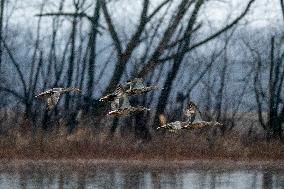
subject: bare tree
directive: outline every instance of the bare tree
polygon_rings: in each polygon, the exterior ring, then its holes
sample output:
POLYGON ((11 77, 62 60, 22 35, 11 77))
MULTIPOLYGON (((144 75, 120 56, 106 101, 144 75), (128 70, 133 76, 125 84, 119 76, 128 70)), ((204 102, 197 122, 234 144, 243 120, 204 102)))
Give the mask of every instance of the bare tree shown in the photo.
POLYGON ((254 73, 254 77, 253 84, 256 102, 259 122, 266 133, 267 139, 275 138, 282 139, 283 131, 282 125, 284 121, 284 107, 283 98, 284 66, 284 52, 280 52, 276 51, 275 42, 275 37, 271 37, 270 44, 270 49, 269 56, 268 54, 265 62, 262 57, 263 54, 255 48, 253 48, 248 42, 246 45, 250 51, 253 57, 255 62, 254 73))
MULTIPOLYGON (((75 58, 76 39, 77 29, 77 24, 78 20, 77 15, 82 5, 80 1, 81 0, 73 0, 73 5, 75 9, 75 13, 73 17, 72 23, 71 36, 70 47, 69 62, 67 74, 67 87, 71 87, 73 79, 74 70, 75 58)), ((70 96, 68 93, 66 96, 65 105, 65 109, 68 109, 70 106, 70 96)))

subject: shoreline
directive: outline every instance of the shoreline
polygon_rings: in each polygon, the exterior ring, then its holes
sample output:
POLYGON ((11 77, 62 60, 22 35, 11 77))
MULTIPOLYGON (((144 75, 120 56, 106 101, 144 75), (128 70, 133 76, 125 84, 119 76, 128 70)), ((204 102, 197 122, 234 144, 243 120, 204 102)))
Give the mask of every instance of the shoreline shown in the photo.
POLYGON ((80 158, 76 159, 40 159, 36 160, 30 159, 0 159, 0 167, 7 166, 16 166, 35 165, 39 166, 43 165, 54 166, 56 167, 60 165, 61 166, 81 167, 102 166, 108 166, 131 167, 139 167, 166 168, 192 168, 199 169, 197 168, 215 169, 267 169, 267 168, 284 170, 284 161, 278 160, 237 160, 223 159, 221 160, 213 159, 179 160, 170 160, 150 159, 146 160, 128 159, 120 160, 122 159, 85 159, 80 158))

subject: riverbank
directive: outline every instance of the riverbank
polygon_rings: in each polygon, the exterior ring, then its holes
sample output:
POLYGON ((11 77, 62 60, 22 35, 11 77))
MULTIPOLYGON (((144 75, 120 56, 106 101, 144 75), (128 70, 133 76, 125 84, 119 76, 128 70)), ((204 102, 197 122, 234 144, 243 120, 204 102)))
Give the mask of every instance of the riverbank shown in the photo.
POLYGON ((75 160, 80 159, 89 160, 112 159, 120 161, 128 160, 139 161, 144 161, 148 162, 152 160, 167 161, 194 161, 199 160, 212 161, 238 161, 242 162, 253 161, 284 161, 284 144, 277 140, 268 142, 261 138, 244 137, 233 133, 225 136, 219 136, 209 135, 207 131, 203 134, 191 132, 169 133, 156 133, 149 142, 138 140, 132 136, 115 136, 112 138, 105 134, 96 134, 88 129, 77 129, 74 133, 70 134, 56 130, 49 132, 24 133, 16 130, 0 137, 0 160, 18 160, 25 159, 38 161, 39 160, 57 160, 68 159, 75 160))
POLYGON ((164 167, 178 168, 211 169, 211 168, 224 169, 228 170, 229 169, 264 169, 268 168, 284 170, 284 161, 277 160, 273 161, 263 161, 249 160, 245 161, 221 160, 171 160, 173 161, 167 160, 152 159, 148 160, 131 160, 101 159, 48 159, 42 160, 20 159, 16 159, 10 160, 6 159, 2 159, 0 162, 0 168, 12 166, 18 167, 23 166, 29 165, 42 166, 52 166, 56 167, 61 166, 79 167, 83 168, 85 167, 100 166, 113 166, 113 165, 122 167, 127 166, 136 166, 147 167, 166 168, 164 167))
POLYGON ((30 166, 44 167, 57 168, 61 166, 64 166, 72 168, 81 168, 100 167, 110 167, 114 166, 123 168, 124 167, 135 167, 168 168, 182 168, 207 169, 216 169, 220 170, 224 169, 228 170, 241 169, 265 169, 284 170, 284 161, 278 160, 271 161, 253 160, 242 161, 226 160, 205 160, 207 159, 199 160, 172 160, 174 161, 166 160, 153 159, 147 160, 132 160, 100 159, 49 159, 41 160, 21 159, 5 160, 1 159, 0 162, 0 168, 7 168, 11 166, 15 167, 30 166))

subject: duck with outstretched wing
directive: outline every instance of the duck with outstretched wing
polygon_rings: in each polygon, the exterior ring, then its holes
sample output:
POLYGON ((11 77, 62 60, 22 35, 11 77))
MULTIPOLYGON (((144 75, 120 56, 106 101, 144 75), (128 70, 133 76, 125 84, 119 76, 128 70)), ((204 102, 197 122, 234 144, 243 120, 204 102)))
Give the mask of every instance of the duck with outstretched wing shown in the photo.
POLYGON ((61 95, 66 93, 73 92, 81 92, 81 90, 77 88, 53 88, 34 96, 37 98, 39 98, 47 102, 48 108, 49 110, 53 109, 58 102, 59 100, 61 95))

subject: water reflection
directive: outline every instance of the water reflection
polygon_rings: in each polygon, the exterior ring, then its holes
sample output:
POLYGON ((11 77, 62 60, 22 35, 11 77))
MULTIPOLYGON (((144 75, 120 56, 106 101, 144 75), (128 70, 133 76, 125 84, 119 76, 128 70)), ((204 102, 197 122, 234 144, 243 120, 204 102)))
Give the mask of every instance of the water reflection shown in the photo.
POLYGON ((195 189, 215 189, 219 188, 230 189, 235 189, 239 188, 248 189, 284 189, 284 170, 272 170, 268 169, 260 170, 253 169, 245 170, 240 169, 236 170, 202 169, 182 168, 160 167, 156 168, 147 166, 125 166, 103 165, 81 166, 38 164, 26 164, 28 165, 14 166, 12 165, 0 168, 0 189, 21 188, 21 189, 44 188, 53 188, 60 189, 71 188, 84 189, 88 188, 101 189, 109 189, 113 188, 120 189, 186 189, 190 188, 195 189))

